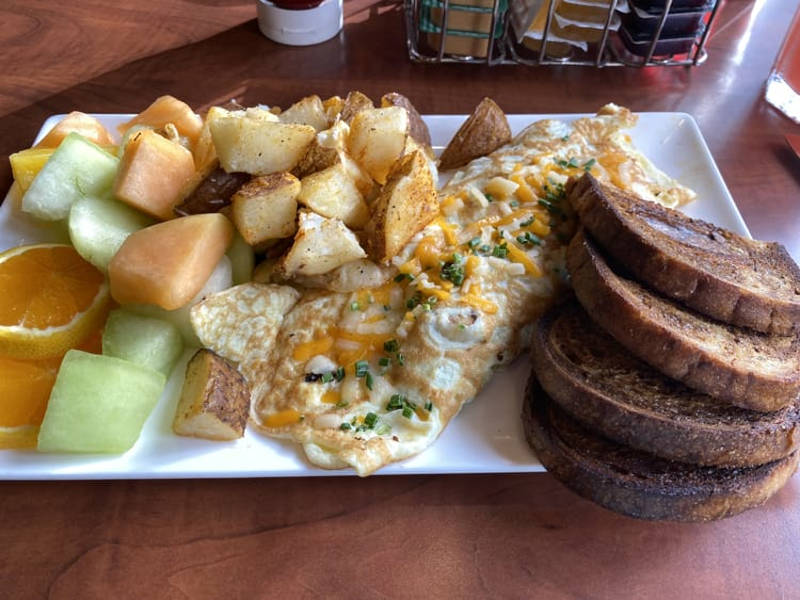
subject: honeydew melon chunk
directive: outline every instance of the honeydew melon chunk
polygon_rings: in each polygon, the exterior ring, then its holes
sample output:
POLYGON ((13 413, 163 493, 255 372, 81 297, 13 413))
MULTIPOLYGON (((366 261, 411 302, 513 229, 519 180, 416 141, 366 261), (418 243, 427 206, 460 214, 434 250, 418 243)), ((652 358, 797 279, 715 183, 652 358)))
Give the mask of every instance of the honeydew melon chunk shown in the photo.
POLYGON ((21 210, 43 220, 60 220, 66 218, 74 202, 85 196, 103 197, 109 195, 118 169, 119 159, 76 133, 69 133, 33 180, 22 199, 21 210))
POLYGON ((212 294, 217 293, 229 288, 233 285, 231 260, 227 256, 223 256, 202 288, 186 306, 173 310, 166 310, 154 305, 140 304, 132 304, 124 306, 127 310, 143 316, 159 319, 169 322, 177 328, 187 346, 196 347, 202 346, 190 321, 190 311, 193 306, 212 294))
POLYGON ((77 200, 70 210, 68 223, 71 242, 79 254, 86 260, 101 270, 107 272, 110 261, 130 234, 152 224, 154 220, 126 205, 111 198, 100 198, 87 196, 77 200))
POLYGON ((253 248, 241 236, 237 231, 234 236, 233 242, 227 252, 227 255, 231 262, 232 266, 232 271, 233 285, 237 285, 251 281, 255 263, 254 252, 253 248))
POLYGON ((158 371, 115 357, 92 354, 77 350, 70 350, 65 356, 58 373, 38 436, 38 451, 47 452, 103 453, 123 453, 130 449, 138 439, 145 421, 155 406, 164 388, 166 377, 158 371))
POLYGON ((102 351, 104 355, 120 358, 159 371, 168 377, 177 360, 183 351, 183 343, 181 335, 175 325, 163 320, 134 314, 125 310, 120 309, 110 312, 102 337, 102 351))

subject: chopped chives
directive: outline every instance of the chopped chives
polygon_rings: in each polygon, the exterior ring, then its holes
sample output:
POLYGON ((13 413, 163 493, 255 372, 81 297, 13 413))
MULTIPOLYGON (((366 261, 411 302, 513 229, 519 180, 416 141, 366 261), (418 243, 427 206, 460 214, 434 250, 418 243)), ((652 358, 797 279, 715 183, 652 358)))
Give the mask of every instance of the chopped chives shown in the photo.
POLYGON ((378 420, 378 416, 373 412, 369 412, 364 418, 364 423, 368 428, 373 429, 376 424, 378 420))
POLYGON ((367 374, 369 370, 369 366, 368 362, 364 360, 361 360, 356 362, 354 366, 355 368, 355 373, 356 377, 363 377, 367 374))

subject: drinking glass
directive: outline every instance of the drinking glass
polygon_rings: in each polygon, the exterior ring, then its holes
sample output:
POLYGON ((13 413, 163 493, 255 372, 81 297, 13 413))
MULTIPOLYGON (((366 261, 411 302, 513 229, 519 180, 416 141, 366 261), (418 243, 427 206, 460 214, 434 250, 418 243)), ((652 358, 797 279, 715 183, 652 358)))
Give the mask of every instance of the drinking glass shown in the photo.
POLYGON ((800 124, 800 7, 796 13, 787 34, 780 52, 767 81, 765 98, 768 102, 796 122, 800 124))

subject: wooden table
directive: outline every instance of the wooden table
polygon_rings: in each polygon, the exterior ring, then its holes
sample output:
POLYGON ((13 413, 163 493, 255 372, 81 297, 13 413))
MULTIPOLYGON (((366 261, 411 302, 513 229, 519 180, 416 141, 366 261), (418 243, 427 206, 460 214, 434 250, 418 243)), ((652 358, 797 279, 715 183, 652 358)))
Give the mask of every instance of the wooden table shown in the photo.
MULTIPOLYGON (((279 479, 204 481, 144 481, 0 484, 0 598, 467 598, 800 598, 800 480, 796 477, 764 507, 725 521, 700 526, 640 522, 612 514, 568 492, 546 474, 527 475, 279 479)), ((797 0, 728 0, 708 47, 709 61, 698 69, 624 69, 427 66, 410 65, 406 57, 398 2, 363 0, 346 3, 346 28, 340 37, 317 47, 293 48, 274 45, 259 34, 250 0, 201 0, 61 3, 7 0, 0 9, 0 37, 5 65, 0 74, 0 180, 4 189, 11 183, 6 155, 30 144, 44 117, 78 108, 87 112, 136 112, 159 94, 172 93, 197 107, 234 96, 245 102, 285 105, 311 91, 324 96, 357 88, 374 97, 393 89, 411 97, 422 113, 466 113, 484 96, 492 96, 508 112, 590 112, 611 99, 635 110, 687 111, 695 116, 754 237, 781 241, 800 259, 800 160, 789 151, 782 134, 800 129, 762 101, 763 85, 794 10, 797 0)))

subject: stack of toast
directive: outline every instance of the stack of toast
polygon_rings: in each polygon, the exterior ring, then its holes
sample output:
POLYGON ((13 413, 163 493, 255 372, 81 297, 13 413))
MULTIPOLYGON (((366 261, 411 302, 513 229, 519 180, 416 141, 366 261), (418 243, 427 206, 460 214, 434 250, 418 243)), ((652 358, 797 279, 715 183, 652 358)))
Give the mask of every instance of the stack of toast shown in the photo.
POLYGON ((533 370, 522 412, 527 439, 548 471, 578 493, 610 509, 638 518, 695 521, 719 519, 761 504, 785 484, 797 468, 800 451, 800 270, 781 245, 751 240, 602 184, 588 174, 568 184, 568 197, 583 226, 568 247, 567 262, 575 297, 556 307, 538 322, 533 345, 533 370))

